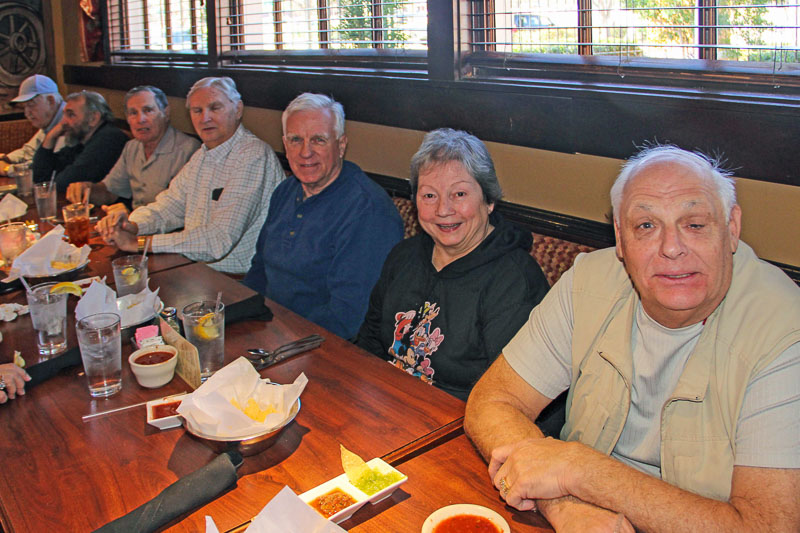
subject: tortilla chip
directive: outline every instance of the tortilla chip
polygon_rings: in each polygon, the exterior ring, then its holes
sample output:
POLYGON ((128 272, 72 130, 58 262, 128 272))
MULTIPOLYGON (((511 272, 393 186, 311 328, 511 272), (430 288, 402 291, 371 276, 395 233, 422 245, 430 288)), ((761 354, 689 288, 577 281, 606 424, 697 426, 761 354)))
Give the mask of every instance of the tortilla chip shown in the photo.
POLYGON ((370 471, 370 469, 360 456, 348 450, 342 445, 340 444, 342 467, 350 483, 353 484, 357 481, 366 473, 370 471))

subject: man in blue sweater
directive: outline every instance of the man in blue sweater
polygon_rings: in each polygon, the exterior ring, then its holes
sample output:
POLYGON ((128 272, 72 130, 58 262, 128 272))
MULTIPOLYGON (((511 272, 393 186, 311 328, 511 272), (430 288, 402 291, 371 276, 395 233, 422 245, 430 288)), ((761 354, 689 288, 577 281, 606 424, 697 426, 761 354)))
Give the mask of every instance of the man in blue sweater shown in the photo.
POLYGON ((324 95, 304 93, 293 100, 282 114, 284 148, 293 175, 278 186, 272 195, 268 215, 259 237, 251 267, 242 283, 340 336, 349 339, 355 335, 365 315, 370 292, 377 279, 388 252, 403 236, 403 224, 395 206, 385 191, 365 175, 357 165, 344 160, 347 141, 344 131, 344 112, 341 104, 324 95))

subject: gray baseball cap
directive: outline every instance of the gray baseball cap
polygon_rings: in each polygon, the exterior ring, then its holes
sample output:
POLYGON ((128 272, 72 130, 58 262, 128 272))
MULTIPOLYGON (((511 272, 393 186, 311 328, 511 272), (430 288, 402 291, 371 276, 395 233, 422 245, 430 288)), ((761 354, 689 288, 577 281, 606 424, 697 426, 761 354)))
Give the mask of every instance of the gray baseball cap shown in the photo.
POLYGON ((41 94, 45 94, 58 93, 58 88, 54 81, 48 77, 40 74, 35 74, 25 79, 20 86, 18 96, 10 101, 14 103, 20 103, 25 102, 41 94))

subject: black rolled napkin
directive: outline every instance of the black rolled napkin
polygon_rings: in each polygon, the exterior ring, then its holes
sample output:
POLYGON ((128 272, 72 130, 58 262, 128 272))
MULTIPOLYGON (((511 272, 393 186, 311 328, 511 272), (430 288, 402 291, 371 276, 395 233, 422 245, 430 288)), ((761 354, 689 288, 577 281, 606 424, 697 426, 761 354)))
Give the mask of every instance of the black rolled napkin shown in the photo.
POLYGON ((243 461, 242 457, 237 451, 225 451, 205 466, 175 482, 164 490, 156 497, 127 514, 97 529, 94 533, 111 533, 152 532, 183 514, 207 503, 229 488, 236 485, 237 478, 236 471, 243 461))
POLYGON ((254 320, 271 321, 273 318, 273 314, 268 306, 265 305, 263 296, 257 293, 252 296, 241 301, 226 305, 225 310, 225 324, 231 324, 240 321, 254 319, 254 320))
POLYGON ((52 377, 65 368, 82 364, 79 348, 77 346, 69 349, 60 355, 44 361, 25 369, 27 373, 32 377, 31 381, 25 383, 26 390, 52 377))

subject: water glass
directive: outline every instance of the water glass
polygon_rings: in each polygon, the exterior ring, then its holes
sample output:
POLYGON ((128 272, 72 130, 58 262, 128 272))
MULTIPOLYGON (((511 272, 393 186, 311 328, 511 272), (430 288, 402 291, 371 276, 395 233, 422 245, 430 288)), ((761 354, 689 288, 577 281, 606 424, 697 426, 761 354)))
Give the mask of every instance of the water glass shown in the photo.
POLYGON ((20 163, 11 166, 9 173, 10 176, 15 178, 18 196, 23 197, 28 197, 32 194, 33 182, 33 173, 30 162, 20 163))
POLYGON ((130 255, 118 258, 112 261, 112 266, 116 289, 117 296, 120 297, 130 294, 136 294, 145 289, 147 285, 148 271, 147 263, 149 258, 138 255, 130 255))
POLYGON ((120 391, 122 387, 121 375, 122 371, 120 317, 114 313, 100 313, 85 317, 77 322, 76 329, 83 364, 88 384, 89 392, 92 397, 108 397, 120 391))
POLYGON ((184 332, 188 341, 198 348, 201 376, 201 381, 204 381, 223 366, 224 358, 224 306, 221 302, 217 310, 215 301, 201 301, 189 304, 183 308, 182 316, 184 332))
POLYGON ((81 247, 88 244, 91 227, 89 216, 89 206, 85 203, 75 203, 64 207, 62 210, 66 234, 69 239, 70 243, 77 247, 81 247))
POLYGON ((46 283, 33 286, 27 294, 27 299, 33 326, 37 333, 37 341, 39 354, 49 357, 64 352, 67 347, 66 329, 67 317, 67 294, 53 294, 49 291, 57 283, 46 283))
POLYGON ((56 183, 44 182, 35 184, 33 188, 36 205, 40 220, 50 221, 56 217, 56 183))
POLYGON ((26 225, 20 222, 15 223, 11 223, 0 226, 0 254, 5 262, 6 266, 10 267, 16 257, 22 253, 28 247, 28 237, 29 231, 26 225))

